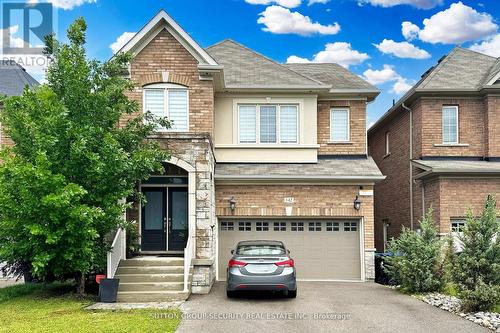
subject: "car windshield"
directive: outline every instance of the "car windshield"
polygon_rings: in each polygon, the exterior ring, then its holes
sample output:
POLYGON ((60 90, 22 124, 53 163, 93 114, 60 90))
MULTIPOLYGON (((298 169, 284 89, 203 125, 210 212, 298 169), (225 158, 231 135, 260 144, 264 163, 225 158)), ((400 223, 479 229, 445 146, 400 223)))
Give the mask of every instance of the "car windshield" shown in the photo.
POLYGON ((280 255, 284 255, 286 252, 284 247, 280 245, 274 244, 267 244, 257 245, 242 245, 238 246, 236 253, 237 255, 254 256, 261 256, 280 255))

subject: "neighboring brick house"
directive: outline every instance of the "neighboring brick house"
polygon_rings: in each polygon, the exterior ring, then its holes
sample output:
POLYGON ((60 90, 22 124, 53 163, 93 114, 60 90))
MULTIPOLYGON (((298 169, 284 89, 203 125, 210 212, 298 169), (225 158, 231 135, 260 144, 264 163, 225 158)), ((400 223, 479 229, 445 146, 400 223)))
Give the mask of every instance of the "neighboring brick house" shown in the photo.
POLYGON ((280 239, 286 242, 296 260, 299 278, 317 280, 343 280, 362 281, 374 278, 373 185, 384 178, 371 158, 367 156, 366 135, 366 105, 380 93, 377 89, 339 65, 333 64, 304 64, 282 65, 228 39, 204 50, 162 10, 121 49, 136 54, 130 66, 130 77, 137 85, 129 97, 141 104, 141 111, 147 110, 157 115, 168 116, 175 123, 171 130, 159 130, 152 138, 172 153, 172 158, 165 162, 166 175, 152 177, 140 185, 149 202, 128 211, 128 219, 138 221, 141 237, 141 254, 184 255, 184 261, 175 258, 147 271, 141 268, 148 259, 144 255, 139 261, 127 260, 121 263, 116 274, 127 286, 120 289, 119 300, 159 300, 174 296, 158 286, 145 289, 141 287, 139 278, 167 285, 167 281, 182 281, 161 273, 188 273, 179 264, 192 265, 192 293, 208 293, 215 280, 224 280, 231 248, 241 239, 280 239), (362 204, 355 208, 356 198, 362 204), (191 261, 190 250, 195 250, 191 261))
POLYGON ((500 59, 457 47, 423 75, 421 80, 368 130, 369 152, 387 179, 375 185, 375 230, 377 251, 385 250, 387 240, 398 235, 403 225, 417 230, 419 220, 429 207, 433 208, 435 221, 442 235, 454 231, 460 231, 464 223, 464 217, 467 209, 472 208, 476 214, 480 213, 488 193, 500 197, 500 59))

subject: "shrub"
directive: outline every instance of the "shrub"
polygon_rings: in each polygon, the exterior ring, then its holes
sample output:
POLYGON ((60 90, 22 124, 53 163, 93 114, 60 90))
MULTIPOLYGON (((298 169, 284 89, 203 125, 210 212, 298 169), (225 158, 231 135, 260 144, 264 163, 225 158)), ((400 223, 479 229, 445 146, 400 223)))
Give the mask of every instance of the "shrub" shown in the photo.
POLYGON ((429 210, 420 223, 421 230, 418 232, 403 227, 401 235, 389 243, 389 249, 394 255, 386 259, 385 269, 389 276, 399 282, 403 290, 409 292, 422 292, 439 290, 443 283, 440 278, 438 266, 441 248, 441 244, 436 227, 434 225, 432 217, 432 209, 429 210))
POLYGON ((455 269, 456 263, 456 252, 454 242, 454 238, 450 235, 448 235, 445 240, 445 243, 443 251, 442 266, 442 273, 443 279, 445 284, 449 284, 453 283, 453 274, 455 269))
POLYGON ((456 268, 453 276, 458 288, 459 296, 462 298, 465 311, 475 311, 491 309, 496 304, 500 302, 500 237, 496 237, 499 233, 500 229, 496 214, 496 201, 492 196, 488 196, 481 217, 475 218, 471 210, 468 211, 466 223, 463 234, 459 238, 463 245, 463 250, 457 258, 456 263, 456 268))

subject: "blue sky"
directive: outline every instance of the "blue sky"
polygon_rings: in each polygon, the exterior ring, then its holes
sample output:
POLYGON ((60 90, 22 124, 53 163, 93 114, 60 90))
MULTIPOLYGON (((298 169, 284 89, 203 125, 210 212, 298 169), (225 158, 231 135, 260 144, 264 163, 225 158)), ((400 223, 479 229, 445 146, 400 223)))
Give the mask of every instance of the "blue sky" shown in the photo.
POLYGON ((88 24, 88 56, 106 61, 114 54, 110 46, 125 32, 136 32, 161 9, 166 10, 201 46, 206 47, 226 38, 231 38, 279 62, 296 61, 334 61, 342 64, 358 75, 363 76, 378 87, 382 92, 375 102, 368 106, 368 124, 376 121, 392 104, 393 99, 398 99, 423 73, 456 45, 487 53, 496 57, 500 57, 500 1, 495 0, 350 0, 171 0, 50 0, 57 8, 58 35, 63 37, 65 28, 75 19, 83 15, 88 24), (403 31, 402 22, 407 22, 403 31))

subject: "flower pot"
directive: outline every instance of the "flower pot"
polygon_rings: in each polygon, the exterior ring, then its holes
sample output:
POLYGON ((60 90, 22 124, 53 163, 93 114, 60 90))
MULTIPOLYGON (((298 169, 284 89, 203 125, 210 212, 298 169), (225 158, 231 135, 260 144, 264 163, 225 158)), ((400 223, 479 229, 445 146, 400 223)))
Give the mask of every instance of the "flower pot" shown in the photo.
POLYGON ((117 301, 117 296, 119 284, 119 279, 111 279, 105 278, 107 279, 102 279, 100 280, 99 291, 99 296, 100 302, 109 303, 113 303, 117 301))

